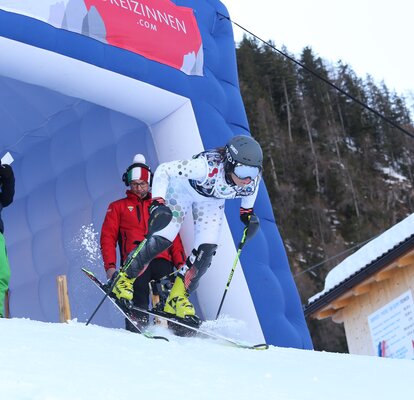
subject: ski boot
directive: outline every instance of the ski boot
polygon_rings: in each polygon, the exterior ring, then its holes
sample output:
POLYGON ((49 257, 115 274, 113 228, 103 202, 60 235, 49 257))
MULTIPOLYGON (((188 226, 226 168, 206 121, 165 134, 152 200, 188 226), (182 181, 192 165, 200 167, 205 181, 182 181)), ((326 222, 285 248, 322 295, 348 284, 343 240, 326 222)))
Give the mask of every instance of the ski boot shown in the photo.
POLYGON ((174 284, 164 306, 164 312, 170 315, 174 318, 194 327, 199 327, 201 323, 200 318, 196 315, 194 306, 188 299, 189 295, 185 288, 184 282, 182 277, 178 275, 175 280, 174 284))
POLYGON ((163 312, 165 305, 171 291, 173 283, 168 275, 158 280, 154 280, 150 281, 150 287, 152 295, 152 306, 153 310, 159 311, 163 312))
POLYGON ((120 272, 116 278, 114 287, 112 288, 112 292, 118 300, 122 301, 126 303, 131 303, 133 296, 133 284, 136 278, 129 278, 125 272, 120 272))

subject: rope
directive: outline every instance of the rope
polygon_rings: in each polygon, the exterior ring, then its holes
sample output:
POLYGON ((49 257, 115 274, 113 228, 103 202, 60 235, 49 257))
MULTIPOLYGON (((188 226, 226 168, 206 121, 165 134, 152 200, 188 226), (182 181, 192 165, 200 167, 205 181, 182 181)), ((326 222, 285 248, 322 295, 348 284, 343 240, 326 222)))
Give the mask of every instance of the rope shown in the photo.
MULTIPOLYGON (((414 139, 414 134, 408 131, 390 119, 342 89, 327 79, 287 54, 280 50, 270 43, 266 41, 233 20, 229 17, 219 12, 216 13, 231 23, 238 27, 253 37, 258 40, 297 65, 322 81, 332 87, 364 108, 368 110, 406 135, 414 139)), ((295 278, 303 274, 314 270, 327 262, 332 260, 357 248, 367 243, 376 237, 375 235, 374 237, 369 239, 354 246, 336 255, 310 267, 294 275, 295 278)))
POLYGON ((356 248, 360 247, 364 245, 377 237, 378 235, 375 236, 363 242, 359 243, 354 246, 327 259, 304 270, 292 276, 295 278, 307 272, 309 272, 332 260, 345 254, 348 253, 356 248))
POLYGON ((277 52, 319 79, 354 101, 364 108, 368 110, 394 127, 399 130, 406 135, 414 139, 414 134, 405 129, 395 122, 374 109, 339 87, 327 79, 317 73, 292 57, 280 50, 275 47, 275 46, 256 35, 236 22, 231 20, 229 17, 219 12, 217 12, 220 16, 226 19, 244 31, 272 49, 277 52))

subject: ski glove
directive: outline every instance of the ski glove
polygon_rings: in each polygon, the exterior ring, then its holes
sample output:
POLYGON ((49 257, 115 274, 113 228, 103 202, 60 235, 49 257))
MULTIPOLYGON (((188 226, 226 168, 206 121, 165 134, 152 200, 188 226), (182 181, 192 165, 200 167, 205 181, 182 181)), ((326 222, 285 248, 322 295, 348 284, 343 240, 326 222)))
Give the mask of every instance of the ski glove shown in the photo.
POLYGON ((245 224, 246 228, 245 227, 246 239, 247 240, 251 239, 258 231, 260 225, 259 218, 254 214, 253 209, 253 208, 246 209, 242 207, 240 209, 240 217, 241 221, 245 224))
POLYGON ((247 226, 249 225, 251 216, 254 215, 253 208, 247 208, 240 207, 240 220, 247 226))
POLYGON ((148 224, 148 234, 149 236, 160 230, 164 228, 171 222, 172 218, 172 212, 170 208, 165 204, 165 200, 161 197, 154 197, 149 208, 150 216, 148 224))
POLYGON ((152 213, 161 206, 165 205, 165 200, 161 197, 157 197, 153 198, 149 208, 150 215, 152 213))
POLYGON ((0 178, 4 178, 7 179, 11 178, 13 175, 13 171, 10 165, 4 164, 5 165, 0 165, 0 178))

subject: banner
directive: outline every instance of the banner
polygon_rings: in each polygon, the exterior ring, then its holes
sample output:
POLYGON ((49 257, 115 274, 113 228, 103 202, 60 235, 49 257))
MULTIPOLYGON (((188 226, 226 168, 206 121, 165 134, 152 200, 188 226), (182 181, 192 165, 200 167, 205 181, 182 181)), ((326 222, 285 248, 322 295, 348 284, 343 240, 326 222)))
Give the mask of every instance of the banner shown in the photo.
POLYGON ((414 304, 411 289, 404 293, 376 311, 368 316, 368 321, 371 334, 373 348, 381 357, 414 359, 414 304))
POLYGON ((200 34, 193 9, 177 6, 169 0, 144 0, 140 1, 130 0, 46 0, 39 1, 23 0, 18 2, 9 0, 0 0, 0 8, 9 11, 29 16, 46 22, 56 27, 79 33, 96 39, 105 43, 131 51, 150 59, 178 69, 189 75, 203 75, 203 48, 200 34))

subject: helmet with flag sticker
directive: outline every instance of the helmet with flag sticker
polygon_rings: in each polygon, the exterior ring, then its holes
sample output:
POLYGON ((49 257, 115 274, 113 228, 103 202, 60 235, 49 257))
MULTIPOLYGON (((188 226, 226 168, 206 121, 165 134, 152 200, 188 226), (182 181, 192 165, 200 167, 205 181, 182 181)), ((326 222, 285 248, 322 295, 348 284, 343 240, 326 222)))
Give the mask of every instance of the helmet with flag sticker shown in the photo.
POLYGON ((232 138, 225 146, 225 167, 226 173, 234 173, 238 178, 243 179, 249 178, 254 179, 258 176, 262 169, 263 161, 263 153, 260 144, 250 136, 239 135, 232 138))

